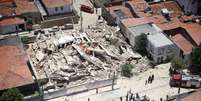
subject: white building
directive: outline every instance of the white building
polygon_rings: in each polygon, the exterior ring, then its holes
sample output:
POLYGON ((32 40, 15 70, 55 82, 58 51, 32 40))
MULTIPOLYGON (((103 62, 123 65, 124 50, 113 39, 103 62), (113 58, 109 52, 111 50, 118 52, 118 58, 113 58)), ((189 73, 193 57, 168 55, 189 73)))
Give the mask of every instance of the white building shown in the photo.
POLYGON ((179 56, 180 50, 174 43, 163 34, 161 29, 154 24, 152 23, 150 19, 142 18, 137 18, 139 19, 133 18, 129 18, 131 19, 126 19, 121 21, 120 26, 121 30, 126 38, 127 38, 132 46, 133 47, 137 46, 135 44, 139 35, 144 34, 142 33, 147 34, 147 38, 148 42, 147 41, 147 46, 146 48, 149 55, 154 61, 156 63, 160 63, 168 59, 179 56))
POLYGON ((151 57, 154 61, 156 63, 161 63, 167 60, 169 60, 175 57, 179 57, 180 51, 180 49, 169 39, 161 32, 159 32, 159 33, 147 35, 147 51, 151 57))
POLYGON ((148 20, 144 20, 144 18, 137 18, 139 19, 133 18, 129 18, 127 19, 121 20, 121 22, 119 26, 120 26, 121 30, 126 38, 128 38, 129 41, 132 46, 135 47, 135 43, 137 36, 138 36, 144 33, 145 34, 152 34, 157 33, 161 31, 161 29, 159 28, 149 20, 147 19, 148 20))
POLYGON ((177 1, 181 7, 185 12, 186 13, 199 14, 201 14, 201 0, 177 0, 177 1))
POLYGON ((57 15, 71 13, 73 10, 73 4, 72 6, 73 2, 72 0, 42 0, 42 2, 46 11, 48 14, 48 16, 57 15))

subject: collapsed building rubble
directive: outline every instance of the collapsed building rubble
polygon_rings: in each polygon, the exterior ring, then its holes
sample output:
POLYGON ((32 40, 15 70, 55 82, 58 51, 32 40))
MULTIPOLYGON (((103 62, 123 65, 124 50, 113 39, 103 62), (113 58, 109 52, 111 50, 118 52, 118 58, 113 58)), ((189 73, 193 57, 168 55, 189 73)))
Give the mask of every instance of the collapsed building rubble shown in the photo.
POLYGON ((148 64, 143 64, 144 59, 138 54, 133 52, 131 46, 126 42, 121 34, 112 27, 107 26, 103 23, 98 25, 92 26, 84 32, 80 32, 76 30, 71 30, 65 31, 61 30, 54 32, 43 31, 45 32, 36 34, 36 40, 34 43, 30 43, 27 52, 29 55, 35 69, 36 69, 37 75, 39 79, 43 84, 44 90, 48 90, 66 87, 70 85, 76 85, 95 81, 100 80, 111 78, 114 72, 120 71, 120 66, 131 60, 133 64, 139 63, 136 67, 146 68, 148 64), (139 60, 140 62, 135 62, 139 60))

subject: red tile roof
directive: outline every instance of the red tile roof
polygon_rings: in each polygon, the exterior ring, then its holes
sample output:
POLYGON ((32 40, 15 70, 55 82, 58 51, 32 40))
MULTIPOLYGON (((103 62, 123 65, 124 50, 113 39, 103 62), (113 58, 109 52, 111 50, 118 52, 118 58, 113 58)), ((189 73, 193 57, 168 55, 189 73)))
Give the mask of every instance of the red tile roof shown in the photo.
POLYGON ((0 3, 0 14, 4 16, 10 16, 15 12, 15 8, 13 4, 11 3, 13 2, 2 2, 4 3, 0 3))
POLYGON ((181 27, 185 28, 188 33, 193 39, 196 43, 198 46, 201 42, 201 25, 197 24, 186 24, 181 27))
POLYGON ((176 1, 168 1, 159 3, 153 4, 151 4, 151 8, 153 13, 155 14, 159 14, 159 16, 162 8, 166 8, 171 12, 170 16, 173 17, 181 16, 182 15, 182 11, 178 4, 177 5, 176 1))
POLYGON ((14 12, 16 15, 20 15, 26 13, 34 12, 38 12, 38 10, 35 4, 34 5, 34 1, 26 0, 13 0, 14 2, 15 3, 11 2, 5 2, 0 4, 0 10, 1 8, 0 13, 1 14, 4 16, 11 16, 14 12))
POLYGON ((15 1, 13 0, 0 0, 0 3, 11 2, 15 1))
POLYGON ((20 24, 24 24, 25 23, 24 20, 16 17, 12 18, 7 18, 0 20, 0 27, 3 26, 16 25, 20 24))
POLYGON ((186 97, 182 98, 181 101, 200 101, 201 99, 201 90, 199 90, 195 92, 186 97))
POLYGON ((42 0, 45 6, 48 8, 60 7, 61 6, 73 4, 71 3, 74 1, 70 0, 42 0))
POLYGON ((110 14, 114 14, 115 12, 115 10, 121 10, 127 17, 132 18, 133 16, 129 8, 125 7, 121 5, 114 5, 116 6, 108 7, 107 6, 107 11, 111 12, 110 13, 110 14))
POLYGON ((0 79, 0 90, 16 87, 25 85, 33 83, 35 81, 33 81, 31 73, 26 63, 26 60, 25 55, 22 50, 18 48, 15 46, 0 46, 0 79))
POLYGON ((34 12, 38 12, 38 10, 35 4, 34 5, 34 1, 28 0, 14 0, 17 6, 16 11, 17 15, 20 15, 26 13, 34 12))
POLYGON ((189 54, 193 51, 192 50, 194 47, 191 43, 182 36, 181 33, 179 33, 175 35, 171 37, 171 38, 176 45, 183 51, 183 54, 189 54))
POLYGON ((133 9, 138 16, 143 17, 151 15, 149 14, 144 12, 149 6, 147 2, 144 0, 130 0, 132 1, 128 1, 128 4, 132 5, 134 7, 129 9, 133 9))

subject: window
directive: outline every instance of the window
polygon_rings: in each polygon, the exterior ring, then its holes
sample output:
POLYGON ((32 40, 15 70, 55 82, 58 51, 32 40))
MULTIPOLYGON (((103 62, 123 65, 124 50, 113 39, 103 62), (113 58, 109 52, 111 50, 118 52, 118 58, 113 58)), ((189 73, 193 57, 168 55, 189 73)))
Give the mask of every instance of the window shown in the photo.
POLYGON ((60 9, 63 10, 63 6, 61 6, 60 9))
POLYGON ((58 7, 57 8, 56 6, 55 11, 58 11, 58 7))
POLYGON ((171 47, 168 47, 166 53, 171 53, 172 51, 171 47))
POLYGON ((159 49, 158 50, 158 55, 160 55, 164 54, 165 49, 163 48, 159 49))

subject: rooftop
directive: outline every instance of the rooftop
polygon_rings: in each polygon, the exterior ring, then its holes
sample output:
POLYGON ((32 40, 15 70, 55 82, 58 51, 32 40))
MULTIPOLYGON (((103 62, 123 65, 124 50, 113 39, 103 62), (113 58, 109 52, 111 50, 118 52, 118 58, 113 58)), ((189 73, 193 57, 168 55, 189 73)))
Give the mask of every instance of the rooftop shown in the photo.
POLYGON ((15 18, 8 18, 0 20, 0 27, 3 26, 16 25, 20 24, 24 24, 25 23, 24 20, 17 17, 13 17, 15 18))
POLYGON ((25 85, 30 84, 34 82, 32 76, 32 75, 26 63, 26 57, 24 53, 21 49, 16 46, 13 46, 3 45, 1 46, 0 47, 0 60, 1 58, 0 67, 1 68, 0 75, 0 88, 1 90, 11 88, 25 85))
POLYGON ((150 42, 155 46, 153 47, 159 47, 173 44, 173 42, 166 37, 163 33, 159 33, 157 34, 151 34, 147 36, 147 38, 149 41, 150 42))
POLYGON ((107 9, 110 13, 111 14, 115 17, 115 13, 116 11, 120 11, 124 13, 124 15, 128 17, 128 18, 132 18, 133 16, 129 8, 126 7, 122 5, 113 5, 115 6, 107 7, 107 9))
POLYGON ((73 1, 71 0, 42 0, 44 4, 46 7, 47 8, 51 8, 58 7, 66 5, 68 5, 72 4, 73 1))
POLYGON ((38 10, 35 4, 34 5, 34 1, 28 0, 14 0, 16 4, 17 5, 16 10, 17 15, 20 15, 24 13, 33 12, 38 12, 38 10))
POLYGON ((167 1, 165 2, 157 3, 149 5, 151 6, 151 9, 154 15, 155 14, 160 15, 161 13, 161 9, 166 8, 167 8, 169 12, 171 17, 175 17, 180 16, 182 15, 182 11, 178 4, 177 5, 176 1, 167 1))
POLYGON ((25 13, 34 12, 38 12, 38 10, 34 3, 34 1, 26 0, 10 0, 10 1, 8 0, 8 2, 4 2, 0 3, 0 10, 1 8, 0 13, 1 14, 4 16, 12 16, 12 14, 15 14, 20 15, 25 13))
POLYGON ((155 34, 160 32, 160 30, 161 29, 157 28, 158 27, 154 25, 156 24, 143 24, 141 25, 129 27, 129 31, 130 29, 134 34, 138 35, 136 34, 142 34, 143 33, 147 34, 147 33, 151 34, 155 34))
POLYGON ((183 51, 183 54, 190 54, 191 53, 193 48, 195 47, 187 40, 179 33, 175 35, 171 37, 171 38, 176 45, 183 51))
POLYGON ((181 101, 200 101, 201 97, 200 94, 201 96, 201 90, 197 90, 199 91, 194 92, 187 96, 183 98, 181 98, 181 101))
POLYGON ((153 21, 151 19, 147 18, 127 18, 129 19, 125 19, 121 20, 122 24, 126 27, 130 27, 140 25, 149 23, 153 23, 153 21))

